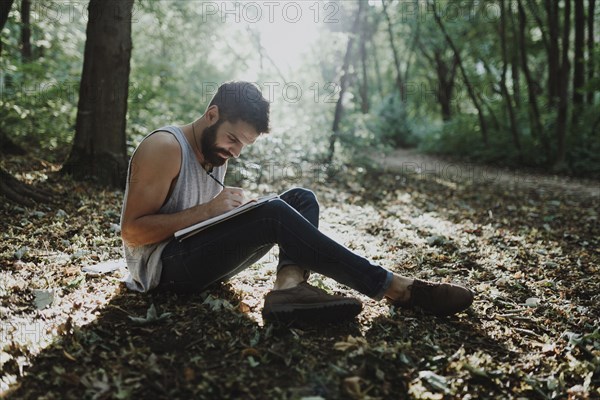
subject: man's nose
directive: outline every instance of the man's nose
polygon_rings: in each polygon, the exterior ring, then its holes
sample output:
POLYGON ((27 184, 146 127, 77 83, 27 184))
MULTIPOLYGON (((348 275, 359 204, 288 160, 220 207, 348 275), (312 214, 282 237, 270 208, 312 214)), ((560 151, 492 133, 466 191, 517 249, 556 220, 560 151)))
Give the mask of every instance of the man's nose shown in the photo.
POLYGON ((229 149, 229 151, 234 158, 238 158, 240 156, 242 148, 242 145, 238 144, 234 145, 229 149))

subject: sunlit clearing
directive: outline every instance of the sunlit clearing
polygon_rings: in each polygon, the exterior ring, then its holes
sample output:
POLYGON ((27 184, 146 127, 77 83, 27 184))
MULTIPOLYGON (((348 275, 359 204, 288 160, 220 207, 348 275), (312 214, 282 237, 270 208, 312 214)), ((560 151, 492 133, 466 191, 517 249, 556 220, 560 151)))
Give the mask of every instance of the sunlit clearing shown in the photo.
MULTIPOLYGON (((333 20, 334 11, 327 9, 325 4, 317 1, 313 2, 283 1, 285 2, 259 1, 255 2, 238 3, 228 2, 218 3, 218 8, 204 11, 214 12, 224 24, 224 29, 244 24, 247 32, 253 39, 254 44, 259 50, 257 56, 250 60, 246 60, 248 67, 237 79, 256 80, 264 77, 264 71, 275 71, 276 75, 282 75, 290 80, 291 73, 298 70, 306 60, 306 54, 317 38, 324 20, 333 20)), ((275 76, 280 80, 282 76, 275 76)))

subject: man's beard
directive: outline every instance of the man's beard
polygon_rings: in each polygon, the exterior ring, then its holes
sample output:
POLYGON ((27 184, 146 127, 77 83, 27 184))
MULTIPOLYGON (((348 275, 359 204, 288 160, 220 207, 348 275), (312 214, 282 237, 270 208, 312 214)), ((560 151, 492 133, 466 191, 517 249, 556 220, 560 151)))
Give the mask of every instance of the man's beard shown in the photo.
POLYGON ((228 158, 224 158, 218 153, 226 154, 230 154, 224 149, 216 146, 217 129, 221 125, 222 121, 219 121, 211 126, 204 129, 202 134, 201 141, 201 145, 203 157, 205 162, 211 165, 211 167, 224 165, 228 158))

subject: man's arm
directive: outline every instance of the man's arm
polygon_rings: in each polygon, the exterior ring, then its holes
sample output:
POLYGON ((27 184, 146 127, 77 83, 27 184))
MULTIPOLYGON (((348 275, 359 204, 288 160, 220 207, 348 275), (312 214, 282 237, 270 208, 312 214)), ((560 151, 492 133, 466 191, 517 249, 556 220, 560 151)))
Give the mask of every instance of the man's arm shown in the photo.
POLYGON ((226 188, 211 201, 176 213, 168 214, 158 214, 159 210, 166 201, 172 184, 179 174, 181 162, 181 148, 177 140, 169 133, 158 132, 143 141, 137 150, 132 161, 128 195, 125 200, 125 208, 122 221, 121 236, 128 245, 135 246, 156 243, 172 237, 175 232, 192 224, 215 216, 234 208, 241 204, 243 195, 240 188, 226 188))

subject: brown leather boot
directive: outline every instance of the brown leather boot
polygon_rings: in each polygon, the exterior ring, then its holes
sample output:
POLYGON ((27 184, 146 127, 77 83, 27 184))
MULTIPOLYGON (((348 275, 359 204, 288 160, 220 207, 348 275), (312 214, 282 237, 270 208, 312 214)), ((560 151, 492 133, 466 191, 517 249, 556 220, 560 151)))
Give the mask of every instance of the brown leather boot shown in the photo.
POLYGON ((448 316, 460 312, 469 308, 473 301, 474 295, 472 291, 462 286, 449 283, 437 283, 416 279, 415 278, 413 283, 409 285, 410 295, 408 302, 401 302, 388 299, 394 306, 405 308, 418 308, 426 313, 438 316, 448 316))
POLYGON ((331 295, 320 289, 310 285, 306 282, 303 282, 293 288, 270 291, 265 297, 262 315, 265 320, 284 322, 291 322, 295 321, 308 322, 318 322, 322 323, 333 322, 339 322, 355 318, 362 311, 362 304, 360 300, 353 298, 336 295, 331 295))

